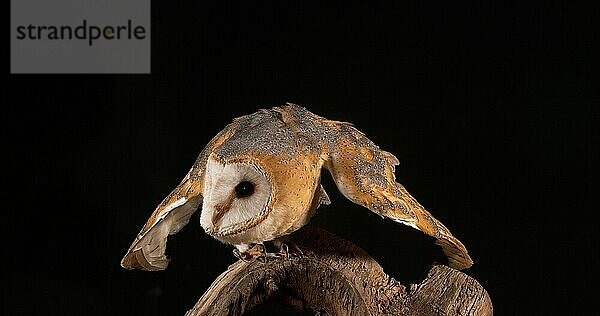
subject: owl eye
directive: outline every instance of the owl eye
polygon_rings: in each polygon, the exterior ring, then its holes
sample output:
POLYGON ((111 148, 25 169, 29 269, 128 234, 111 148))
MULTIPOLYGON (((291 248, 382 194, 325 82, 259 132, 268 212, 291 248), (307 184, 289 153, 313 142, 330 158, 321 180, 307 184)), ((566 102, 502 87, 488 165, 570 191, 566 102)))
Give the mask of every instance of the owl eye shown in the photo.
POLYGON ((241 181, 235 188, 236 196, 239 198, 247 197, 253 194, 254 192, 254 188, 255 188, 253 183, 246 181, 241 181))

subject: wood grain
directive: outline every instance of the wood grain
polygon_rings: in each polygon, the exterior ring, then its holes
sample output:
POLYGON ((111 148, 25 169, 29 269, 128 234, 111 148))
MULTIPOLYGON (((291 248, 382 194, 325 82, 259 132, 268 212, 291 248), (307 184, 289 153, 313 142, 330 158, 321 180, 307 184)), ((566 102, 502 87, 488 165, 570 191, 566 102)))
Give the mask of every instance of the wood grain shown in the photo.
POLYGON ((300 243, 305 255, 286 257, 270 257, 264 262, 259 260, 249 263, 238 261, 232 265, 216 279, 186 316, 209 315, 240 315, 258 305, 275 301, 280 301, 301 310, 311 310, 321 315, 493 315, 493 309, 490 297, 482 286, 474 279, 462 272, 442 265, 435 265, 431 267, 425 279, 418 284, 406 287, 385 273, 379 264, 363 250, 349 242, 320 229, 306 228, 300 243))

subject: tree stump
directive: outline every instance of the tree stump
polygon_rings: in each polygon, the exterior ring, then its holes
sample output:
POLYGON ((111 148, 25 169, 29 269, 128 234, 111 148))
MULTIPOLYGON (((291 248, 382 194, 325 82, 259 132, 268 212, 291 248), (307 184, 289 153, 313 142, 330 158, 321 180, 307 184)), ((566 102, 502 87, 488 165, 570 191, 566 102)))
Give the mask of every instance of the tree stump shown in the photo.
POLYGON ((486 291, 476 280, 457 270, 441 265, 432 266, 426 278, 420 283, 407 288, 385 273, 380 265, 361 248, 324 230, 307 228, 300 243, 305 255, 285 257, 269 257, 266 262, 257 260, 250 263, 239 261, 232 265, 216 279, 186 316, 209 315, 240 315, 258 305, 271 300, 280 300, 298 309, 309 309, 321 315, 493 315, 493 310, 491 300, 486 291))

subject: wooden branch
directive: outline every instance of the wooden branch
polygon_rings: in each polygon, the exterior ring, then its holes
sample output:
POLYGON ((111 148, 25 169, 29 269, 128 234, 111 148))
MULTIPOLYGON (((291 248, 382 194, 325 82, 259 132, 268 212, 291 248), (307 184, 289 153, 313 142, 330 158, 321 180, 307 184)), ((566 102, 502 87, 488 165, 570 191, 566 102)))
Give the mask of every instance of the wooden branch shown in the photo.
POLYGON ((283 257, 270 257, 267 262, 256 261, 249 263, 238 261, 232 265, 216 279, 186 316, 209 315, 240 315, 258 305, 271 300, 279 300, 299 309, 308 309, 323 315, 492 315, 492 303, 487 293, 478 282, 464 273, 442 265, 432 266, 427 276, 420 284, 411 285, 408 289, 393 278, 384 273, 380 265, 364 251, 351 243, 323 230, 307 228, 300 243, 305 254, 301 256, 283 257))

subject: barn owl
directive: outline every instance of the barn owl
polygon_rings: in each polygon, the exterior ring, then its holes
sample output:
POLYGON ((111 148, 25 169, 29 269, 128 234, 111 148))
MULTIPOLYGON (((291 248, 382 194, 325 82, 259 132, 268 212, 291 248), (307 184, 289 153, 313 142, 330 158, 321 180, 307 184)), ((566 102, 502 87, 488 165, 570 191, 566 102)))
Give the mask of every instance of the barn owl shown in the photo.
POLYGON ((176 233, 186 224, 197 209, 201 207, 200 224, 207 234, 224 243, 235 246, 234 252, 242 259, 251 259, 259 256, 264 242, 271 241, 285 246, 284 238, 305 225, 320 205, 330 203, 328 196, 320 183, 321 169, 327 168, 340 192, 347 198, 381 216, 417 229, 435 238, 448 258, 449 265, 460 270, 472 266, 472 261, 464 245, 457 239, 396 181, 394 171, 398 161, 394 155, 381 149, 350 123, 330 120, 314 114, 299 105, 288 103, 282 106, 266 109, 235 119, 214 137, 202 151, 191 169, 176 188, 159 204, 135 239, 120 264, 126 269, 164 270, 169 262, 165 255, 167 236, 176 233))

